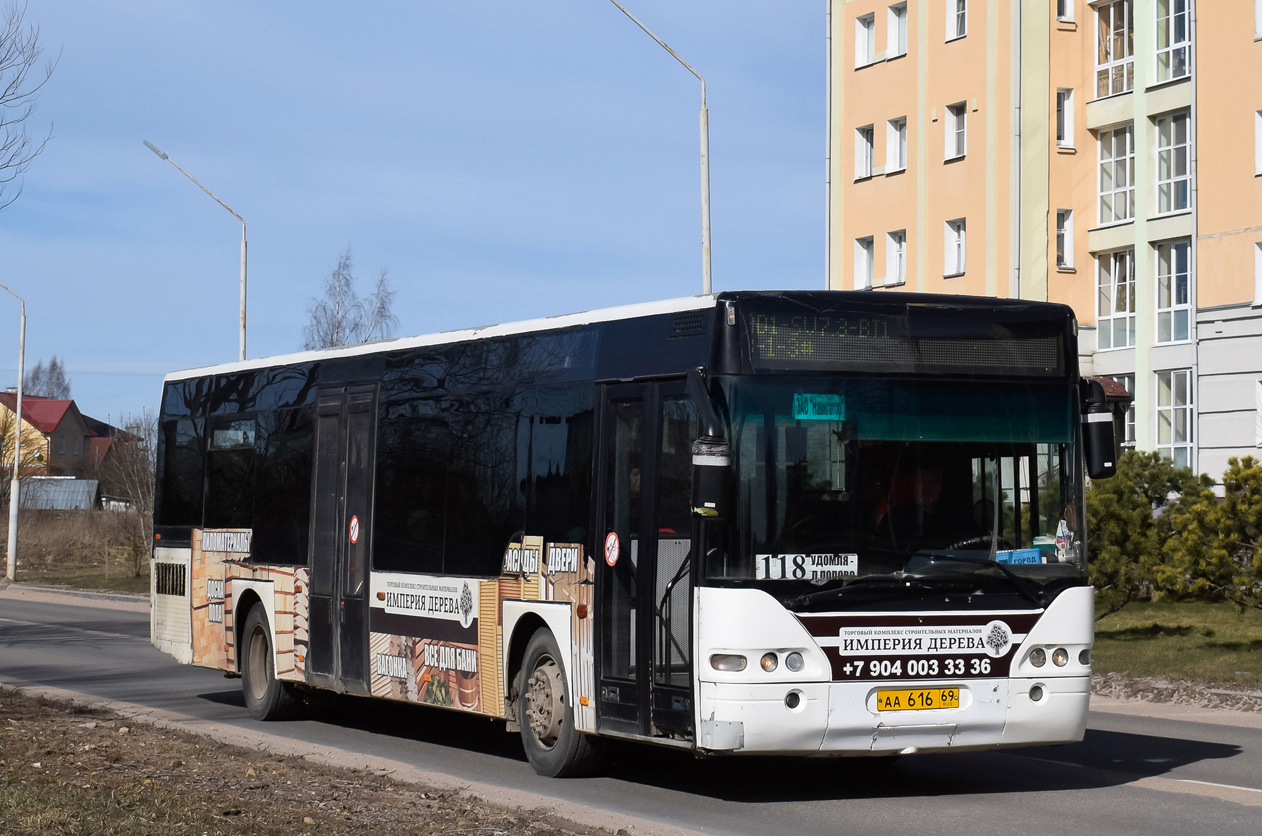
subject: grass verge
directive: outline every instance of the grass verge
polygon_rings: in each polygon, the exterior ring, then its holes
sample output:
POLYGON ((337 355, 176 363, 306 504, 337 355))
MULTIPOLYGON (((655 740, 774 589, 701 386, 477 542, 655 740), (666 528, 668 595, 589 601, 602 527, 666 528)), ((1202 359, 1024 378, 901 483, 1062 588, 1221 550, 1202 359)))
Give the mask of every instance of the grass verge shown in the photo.
POLYGON ((67 569, 60 571, 26 572, 18 571, 18 582, 32 585, 51 586, 64 586, 76 589, 148 595, 150 584, 148 571, 136 576, 132 576, 122 569, 115 571, 111 564, 111 570, 107 575, 101 566, 79 570, 67 569))
POLYGON ((1200 680, 1229 687, 1255 689, 1262 685, 1262 610, 1237 611, 1229 604, 1136 602, 1096 623, 1096 640, 1093 656, 1093 668, 1098 673, 1118 672, 1132 677, 1157 677, 1172 680, 1200 680))

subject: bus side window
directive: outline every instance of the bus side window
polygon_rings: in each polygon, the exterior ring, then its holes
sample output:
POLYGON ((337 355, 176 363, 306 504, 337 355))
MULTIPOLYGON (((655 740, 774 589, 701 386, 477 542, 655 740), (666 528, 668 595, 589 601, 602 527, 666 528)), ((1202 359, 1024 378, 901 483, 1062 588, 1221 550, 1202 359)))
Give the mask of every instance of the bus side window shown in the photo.
POLYGON ((663 401, 663 418, 661 456, 659 467, 659 493, 657 525, 660 533, 667 537, 690 537, 691 508, 692 442, 698 431, 694 407, 689 400, 670 398, 663 401))
POLYGON ((163 437, 161 449, 159 504, 155 511, 155 521, 161 525, 177 525, 200 526, 202 522, 202 511, 204 486, 202 422, 186 418, 163 421, 161 430, 163 437))
POLYGON ((249 528, 253 526, 255 469, 257 424, 254 418, 233 417, 212 419, 207 457, 207 491, 205 499, 205 528, 249 528))

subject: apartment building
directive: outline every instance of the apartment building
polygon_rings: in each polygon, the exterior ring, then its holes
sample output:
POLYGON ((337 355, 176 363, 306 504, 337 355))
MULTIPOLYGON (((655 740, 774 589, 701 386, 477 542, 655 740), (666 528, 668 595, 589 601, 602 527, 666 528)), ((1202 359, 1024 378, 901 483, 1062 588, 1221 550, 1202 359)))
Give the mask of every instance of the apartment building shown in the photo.
POLYGON ((1078 313, 1083 372, 1113 377, 1134 395, 1124 442, 1220 476, 1230 455, 1258 454, 1262 443, 1262 0, 1030 0, 1014 3, 997 0, 829 0, 828 287, 977 294, 1064 302, 1078 313))

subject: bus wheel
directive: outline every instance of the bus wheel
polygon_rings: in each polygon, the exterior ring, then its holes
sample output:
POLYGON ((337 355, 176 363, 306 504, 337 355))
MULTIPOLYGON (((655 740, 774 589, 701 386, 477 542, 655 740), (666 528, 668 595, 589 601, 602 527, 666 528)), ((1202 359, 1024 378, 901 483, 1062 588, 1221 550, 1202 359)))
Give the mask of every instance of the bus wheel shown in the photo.
POLYGON ((255 606, 250 610, 242 636, 242 662, 241 667, 244 698, 247 708, 254 717, 261 720, 282 720, 295 718, 301 707, 301 702, 292 685, 277 680, 275 675, 269 627, 263 606, 255 606))
POLYGON ((526 649, 518 681, 518 717, 524 749, 530 763, 536 772, 547 777, 574 777, 588 774, 594 770, 599 761, 596 743, 590 736, 578 731, 575 725, 573 707, 569 704, 567 682, 561 653, 551 632, 541 627, 531 638, 526 649))

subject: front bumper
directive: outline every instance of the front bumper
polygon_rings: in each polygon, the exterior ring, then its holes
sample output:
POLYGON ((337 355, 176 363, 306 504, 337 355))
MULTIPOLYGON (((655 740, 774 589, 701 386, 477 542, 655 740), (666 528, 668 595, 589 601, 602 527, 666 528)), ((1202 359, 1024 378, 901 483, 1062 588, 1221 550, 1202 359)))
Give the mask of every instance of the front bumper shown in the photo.
POLYGON ((960 688, 959 708, 880 712, 876 707, 877 689, 924 687, 924 682, 784 683, 767 684, 701 683, 698 749, 709 754, 782 754, 836 756, 886 755, 915 752, 937 752, 1079 741, 1085 732, 1090 684, 1090 677, 1023 678, 967 680, 950 684, 960 688))

